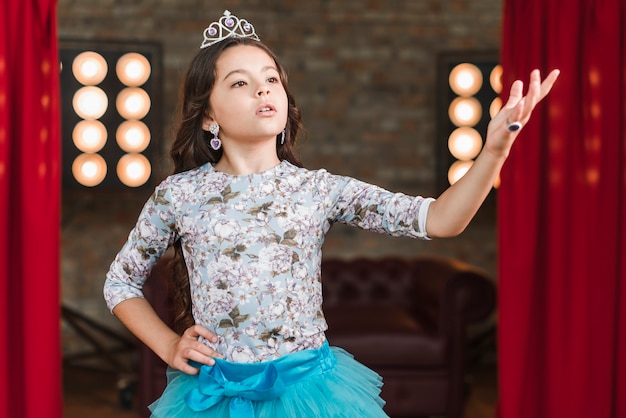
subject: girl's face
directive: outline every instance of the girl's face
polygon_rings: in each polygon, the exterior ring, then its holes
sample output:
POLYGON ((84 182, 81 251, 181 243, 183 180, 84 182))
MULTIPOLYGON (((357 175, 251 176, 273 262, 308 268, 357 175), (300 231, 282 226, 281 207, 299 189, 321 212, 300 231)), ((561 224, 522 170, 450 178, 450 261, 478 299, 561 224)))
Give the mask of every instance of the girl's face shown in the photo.
POLYGON ((210 116, 204 120, 203 128, 207 131, 212 123, 217 123, 220 127, 220 139, 225 143, 232 141, 246 142, 275 141, 277 136, 286 126, 288 109, 288 101, 286 92, 281 82, 275 61, 262 49, 249 45, 238 45, 225 50, 216 62, 215 84, 209 98, 211 111, 210 116))

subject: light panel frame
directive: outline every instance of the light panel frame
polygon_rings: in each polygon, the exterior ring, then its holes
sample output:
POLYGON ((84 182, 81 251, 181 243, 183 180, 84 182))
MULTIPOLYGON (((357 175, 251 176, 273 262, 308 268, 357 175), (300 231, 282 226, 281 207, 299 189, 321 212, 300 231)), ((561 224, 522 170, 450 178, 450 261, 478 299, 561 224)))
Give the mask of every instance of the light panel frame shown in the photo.
MULTIPOLYGON (((119 160, 128 153, 120 147, 115 139, 118 127, 126 121, 116 107, 116 98, 121 91, 128 87, 117 77, 116 64, 121 57, 129 53, 139 53, 151 63, 150 77, 138 88, 144 89, 150 98, 151 106, 147 114, 140 119, 150 130, 150 143, 141 153, 154 165, 158 155, 155 140, 161 137, 162 69, 162 49, 160 44, 152 42, 136 42, 60 39, 59 45, 61 100, 62 134, 62 176, 63 188, 86 188, 75 179, 72 173, 72 162, 83 152, 74 145, 72 135, 74 128, 82 119, 72 108, 72 100, 74 93, 84 86, 72 74, 72 64, 75 57, 86 51, 93 51, 103 56, 107 62, 108 70, 105 78, 95 86, 105 91, 108 99, 108 107, 104 114, 98 119, 106 128, 108 140, 98 154, 104 158, 107 164, 107 174, 102 183, 88 188, 117 189, 129 189, 116 175, 116 166, 119 160)), ((153 187, 153 175, 157 170, 153 165, 152 174, 145 184, 134 188, 153 187)))

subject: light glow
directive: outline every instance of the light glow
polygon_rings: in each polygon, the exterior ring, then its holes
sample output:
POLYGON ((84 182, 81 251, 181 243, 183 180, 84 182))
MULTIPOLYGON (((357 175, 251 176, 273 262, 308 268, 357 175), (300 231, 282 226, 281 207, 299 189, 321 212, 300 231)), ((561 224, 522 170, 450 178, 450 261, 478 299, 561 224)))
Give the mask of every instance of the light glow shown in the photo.
POLYGON ((98 87, 92 86, 81 87, 74 95, 72 103, 74 110, 79 117, 86 120, 90 120, 99 119, 106 112, 108 105, 108 99, 106 93, 98 87))
POLYGON ((476 98, 470 97, 456 97, 451 103, 448 111, 450 119, 457 127, 470 126, 476 125, 479 122, 482 115, 482 108, 480 103, 476 98))
POLYGON ((148 127, 141 121, 132 120, 123 122, 118 128, 116 134, 116 140, 120 148, 126 152, 135 153, 144 151, 150 143, 151 135, 148 127))
POLYGON ((448 180, 451 185, 455 184, 459 180, 464 176, 471 167, 473 165, 473 161, 455 161, 450 167, 448 171, 448 180))
POLYGON ((145 90, 137 87, 129 87, 122 90, 117 96, 116 105, 118 112, 123 118, 130 120, 139 120, 146 116, 150 109, 151 104, 149 96, 145 90))
POLYGON ((125 53, 118 61, 116 65, 116 72, 119 79, 124 85, 131 87, 137 87, 142 85, 149 79, 151 72, 151 67, 149 62, 146 57, 138 53, 125 53))
POLYGON ((474 159, 478 155, 482 148, 482 137, 475 129, 468 127, 461 127, 452 132, 448 140, 448 147, 451 154, 459 160, 466 161, 474 159))
POLYGON ((449 78, 449 83, 452 90, 460 96, 467 97, 474 95, 479 91, 483 83, 483 77, 481 71, 476 65, 468 63, 463 63, 454 67, 450 73, 449 78))
POLYGON ((490 74, 490 84, 493 90, 499 95, 502 91, 503 86, 502 83, 502 78, 503 70, 502 66, 498 63, 492 70, 490 74))
POLYGON ((496 97, 492 102, 490 105, 489 111, 491 119, 492 118, 494 118, 501 109, 502 107, 502 100, 500 97, 496 97))
POLYGON ((107 132, 105 126, 100 121, 94 120, 83 120, 76 124, 73 130, 72 135, 73 143, 81 152, 92 153, 100 151, 106 143, 107 139, 107 132))
POLYGON ((107 171, 106 163, 103 157, 98 154, 88 154, 80 154, 74 161, 72 165, 72 172, 75 179, 82 185, 89 187, 95 186, 101 183, 105 178, 107 171))
POLYGON ((103 81, 108 71, 108 66, 105 59, 98 53, 91 51, 85 51, 74 58, 72 65, 72 71, 78 82, 86 86, 93 85, 97 85, 103 81))
POLYGON ((151 165, 147 158, 141 154, 132 153, 124 155, 119 161, 117 165, 117 175, 122 183, 130 187, 139 187, 147 182, 151 173, 151 165))

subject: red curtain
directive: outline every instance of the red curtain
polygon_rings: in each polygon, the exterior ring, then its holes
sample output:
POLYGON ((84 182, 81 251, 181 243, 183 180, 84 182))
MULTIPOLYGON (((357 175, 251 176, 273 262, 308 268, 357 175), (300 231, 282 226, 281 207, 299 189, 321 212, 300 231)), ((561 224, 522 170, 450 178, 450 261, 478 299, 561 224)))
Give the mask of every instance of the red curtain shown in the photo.
POLYGON ((517 77, 526 80, 531 69, 540 68, 545 75, 550 69, 561 68, 561 75, 549 97, 538 108, 516 143, 510 159, 503 168, 499 204, 500 273, 499 286, 499 376, 500 394, 499 415, 503 418, 589 418, 626 417, 626 166, 626 7, 623 0, 505 0, 502 57, 505 86, 517 77))
POLYGON ((0 416, 15 418, 62 417, 62 395, 59 305, 59 216, 60 190, 60 142, 59 87, 56 28, 56 0, 8 0, 0 2, 0 273, 0 379, 0 416))

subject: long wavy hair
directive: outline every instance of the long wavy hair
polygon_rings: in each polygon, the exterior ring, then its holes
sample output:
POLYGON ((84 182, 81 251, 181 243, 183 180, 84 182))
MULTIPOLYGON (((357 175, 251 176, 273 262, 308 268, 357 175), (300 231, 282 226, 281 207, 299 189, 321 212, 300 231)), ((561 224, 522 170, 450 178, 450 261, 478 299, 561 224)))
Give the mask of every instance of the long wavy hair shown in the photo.
MULTIPOLYGON (((299 130, 302 126, 301 114, 293 97, 288 90, 287 75, 285 70, 274 53, 263 43, 247 38, 229 38, 200 50, 192 60, 184 80, 178 126, 170 152, 170 156, 174 165, 174 173, 178 173, 199 167, 207 163, 217 164, 222 154, 222 149, 214 150, 208 145, 213 135, 202 129, 203 121, 211 112, 210 95, 214 86, 216 73, 216 62, 226 49, 240 45, 252 45, 265 51, 274 61, 278 70, 280 79, 288 97, 288 115, 284 143, 281 143, 280 133, 276 139, 276 150, 279 159, 288 161, 299 167, 303 167, 301 162, 294 152, 299 130)), ((175 253, 173 262, 174 292, 174 327, 180 334, 194 323, 191 308, 191 299, 188 272, 183 255, 181 241, 177 240, 174 244, 175 253)))

